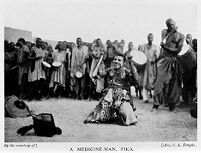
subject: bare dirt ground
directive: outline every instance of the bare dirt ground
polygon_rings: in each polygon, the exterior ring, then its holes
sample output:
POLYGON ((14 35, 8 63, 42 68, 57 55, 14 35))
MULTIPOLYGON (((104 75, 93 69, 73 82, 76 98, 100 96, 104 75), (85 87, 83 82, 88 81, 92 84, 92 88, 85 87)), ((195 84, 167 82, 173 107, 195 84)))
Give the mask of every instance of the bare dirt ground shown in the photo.
POLYGON ((44 113, 51 113, 53 114, 56 126, 60 127, 62 130, 62 135, 56 135, 53 137, 43 137, 35 136, 33 130, 30 131, 24 136, 17 135, 16 132, 20 127, 28 125, 33 122, 31 117, 25 118, 5 118, 5 142, 146 142, 169 141, 197 141, 197 120, 191 117, 189 113, 189 108, 176 108, 176 112, 169 112, 167 108, 161 106, 158 114, 151 112, 152 102, 145 104, 142 101, 135 98, 135 104, 137 108, 136 112, 138 117, 139 122, 135 125, 129 126, 124 126, 113 124, 84 124, 83 121, 87 116, 95 107, 98 103, 98 101, 89 101, 91 102, 85 100, 81 101, 63 98, 64 99, 53 99, 38 101, 26 102, 30 108, 35 114, 44 113))

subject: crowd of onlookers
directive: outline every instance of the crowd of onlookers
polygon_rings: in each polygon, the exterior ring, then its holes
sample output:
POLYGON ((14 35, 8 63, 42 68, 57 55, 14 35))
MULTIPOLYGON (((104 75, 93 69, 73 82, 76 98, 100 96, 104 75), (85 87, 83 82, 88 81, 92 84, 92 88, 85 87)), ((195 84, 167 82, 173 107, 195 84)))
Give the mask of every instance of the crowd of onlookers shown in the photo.
MULTIPOLYGON (((90 76, 90 72, 93 59, 94 58, 100 59, 100 55, 104 54, 104 58, 102 62, 102 67, 107 68, 111 66, 112 59, 117 51, 123 53, 125 42, 124 40, 111 42, 109 39, 104 46, 99 38, 90 43, 83 42, 81 38, 77 38, 76 43, 63 41, 58 41, 58 42, 54 49, 51 45, 39 38, 37 38, 35 42, 29 42, 21 38, 16 43, 12 42, 4 41, 5 61, 5 96, 16 95, 20 98, 30 100, 34 99, 39 100, 42 98, 57 97, 65 97, 81 99, 92 99, 90 98, 99 99, 102 89, 99 91, 96 90, 96 84, 90 76), (52 66, 53 62, 60 62, 61 66, 58 68, 52 66), (81 71, 82 75, 80 79, 76 77, 76 71, 81 71), (43 63, 44 61, 51 65, 50 67, 45 66, 43 63), (101 49, 95 53, 92 52, 97 49, 101 49), (83 63, 77 63, 83 60, 83 63), (80 66, 82 70, 78 70, 80 66)), ((133 47, 132 43, 129 47, 133 47)))
MULTIPOLYGON (((133 43, 129 41, 127 53, 125 50, 125 40, 120 41, 116 40, 113 42, 109 40, 104 44, 102 43, 101 39, 96 39, 90 43, 83 42, 81 38, 77 38, 76 42, 58 41, 57 45, 53 49, 52 45, 44 41, 40 38, 37 38, 35 42, 29 42, 20 37, 16 43, 4 40, 5 61, 5 96, 16 95, 22 99, 33 100, 31 99, 40 100, 43 98, 56 97, 64 97, 80 99, 99 99, 103 90, 107 85, 107 81, 103 81, 107 78, 100 77, 102 72, 112 66, 112 61, 115 55, 120 53, 125 55, 126 60, 130 58, 128 53, 134 50, 133 43), (92 74, 99 62, 100 62, 96 76, 92 76, 92 74), (57 62, 58 66, 53 64, 53 63, 57 62)), ((142 79, 139 73, 139 80, 132 85, 136 87, 136 91, 140 90, 138 98, 142 99, 142 79)), ((192 40, 192 35, 187 35, 186 40, 187 42, 190 36, 190 44, 196 53, 197 51, 197 39, 192 40)), ((149 96, 152 96, 151 91, 149 96)))

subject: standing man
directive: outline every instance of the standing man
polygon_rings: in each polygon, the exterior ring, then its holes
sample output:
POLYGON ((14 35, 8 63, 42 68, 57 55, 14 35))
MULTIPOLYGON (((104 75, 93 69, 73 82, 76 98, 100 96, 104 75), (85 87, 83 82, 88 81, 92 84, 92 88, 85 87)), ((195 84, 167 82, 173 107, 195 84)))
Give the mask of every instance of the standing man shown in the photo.
POLYGON ((105 61, 106 67, 107 68, 111 67, 111 64, 115 55, 115 50, 113 46, 112 47, 112 42, 109 40, 107 40, 106 44, 107 46, 106 57, 105 61))
POLYGON ((18 47, 19 45, 19 48, 17 56, 17 63, 19 71, 18 80, 18 84, 20 88, 20 92, 19 97, 21 99, 25 99, 27 98, 28 84, 28 59, 27 59, 29 54, 29 50, 27 46, 24 44, 26 43, 24 39, 23 38, 19 38, 17 44, 18 47))
POLYGON ((136 68, 132 59, 131 53, 132 54, 134 51, 135 53, 133 42, 129 42, 128 47, 128 51, 125 52, 124 56, 126 57, 126 61, 124 62, 124 66, 128 69, 130 70, 132 75, 135 76, 135 80, 132 80, 131 85, 139 85, 139 83, 140 79, 138 74, 137 72, 137 68, 136 68))
POLYGON ((5 49, 4 60, 5 64, 4 62, 5 69, 4 67, 5 81, 5 96, 9 96, 17 93, 18 92, 17 75, 17 66, 16 68, 17 62, 17 48, 15 46, 14 42, 9 42, 11 43, 7 44, 9 46, 4 46, 9 48, 5 49))
MULTIPOLYGON (((47 53, 44 58, 44 61, 51 65, 52 65, 53 61, 53 49, 51 45, 49 44, 47 47, 47 53)), ((46 68, 45 72, 46 74, 46 81, 48 85, 48 89, 49 88, 49 84, 51 79, 51 76, 53 69, 51 66, 50 68, 46 68)), ((48 94, 46 98, 49 98, 49 96, 48 94)))
POLYGON ((158 46, 152 43, 154 38, 153 34, 151 33, 149 33, 147 37, 148 43, 142 45, 138 48, 146 55, 147 59, 147 63, 146 63, 144 71, 142 75, 142 86, 143 88, 142 92, 143 98, 144 103, 148 103, 148 92, 154 89, 154 81, 156 78, 156 60, 159 56, 160 53, 159 48, 158 46))
POLYGON ((69 53, 68 60, 69 62, 68 63, 69 77, 69 83, 70 81, 69 86, 70 86, 69 97, 71 98, 75 98, 76 95, 75 94, 74 85, 75 87, 75 78, 71 76, 71 69, 72 65, 71 67, 72 63, 72 53, 74 49, 76 46, 77 45, 73 42, 69 42, 68 45, 69 50, 70 54, 69 53))
POLYGON ((105 65, 103 61, 104 60, 106 56, 105 51, 103 45, 101 41, 101 39, 97 39, 96 42, 96 47, 95 45, 94 49, 91 54, 92 58, 92 62, 91 66, 90 73, 89 72, 90 77, 94 83, 95 85, 97 98, 100 98, 101 97, 101 93, 104 88, 104 77, 100 77, 103 76, 105 69, 105 65), (94 77, 93 75, 94 71, 96 71, 96 69, 98 70, 96 75, 94 77), (99 62, 100 64, 100 65, 98 64, 99 62), (101 57, 102 55, 102 59, 101 57))
POLYGON ((162 32, 162 40, 161 44, 162 50, 161 56, 158 62, 157 63, 157 75, 154 88, 154 104, 153 108, 157 111, 160 104, 165 104, 163 105, 168 106, 170 111, 173 111, 175 108, 175 104, 179 102, 181 93, 182 75, 182 67, 181 62, 178 57, 178 54, 181 50, 183 45, 184 39, 184 35, 178 32, 177 29, 175 21, 171 19, 166 20, 167 29, 163 29, 162 32))
POLYGON ((197 39, 193 39, 192 42, 193 46, 193 50, 197 53, 197 39))
POLYGON ((95 92, 95 90, 93 90, 93 82, 90 77, 90 71, 93 58, 92 56, 94 49, 94 48, 96 44, 94 43, 90 43, 88 46, 88 57, 86 61, 86 65, 85 78, 85 90, 84 88, 85 92, 85 97, 90 101, 95 92))
POLYGON ((50 83, 49 86, 50 88, 54 88, 53 91, 54 91, 54 95, 57 97, 61 97, 64 92, 65 88, 66 70, 65 66, 66 60, 66 51, 64 51, 64 45, 62 41, 60 41, 59 43, 58 41, 57 48, 58 50, 53 53, 53 61, 55 62, 59 62, 62 64, 58 67, 54 67, 53 70, 50 83))
POLYGON ((127 51, 123 54, 127 57, 126 58, 130 57, 131 52, 135 51, 134 50, 134 47, 133 42, 129 42, 128 45, 128 51, 127 51))
POLYGON ((43 59, 45 56, 45 51, 42 50, 42 47, 43 43, 41 38, 37 38, 36 41, 36 46, 32 47, 30 51, 29 57, 28 58, 31 64, 30 65, 28 79, 30 86, 31 92, 29 94, 29 100, 31 100, 33 98, 40 100, 42 97, 44 93, 48 88, 45 91, 43 88, 44 83, 43 83, 46 78, 45 72, 43 68, 42 67, 42 63, 43 59))
POLYGON ((119 48, 121 48, 122 54, 124 52, 125 40, 123 38, 119 44, 119 48))
POLYGON ((85 81, 85 74, 86 64, 86 60, 88 57, 88 49, 87 47, 82 45, 82 40, 81 38, 77 38, 76 42, 77 44, 77 46, 73 48, 72 54, 71 67, 71 77, 73 77, 75 81, 75 88, 76 98, 82 100, 84 95, 84 91, 85 81), (78 72, 79 72, 83 75, 80 77, 79 77, 75 74, 78 72))
MULTIPOLYGON (((196 92, 196 80, 197 68, 197 64, 192 64, 191 62, 191 68, 187 71, 188 70, 184 70, 182 77, 183 77, 183 82, 182 97, 184 101, 184 104, 187 105, 192 105, 193 103, 193 99, 194 99, 196 95, 195 96, 196 92)), ((193 48, 192 36, 191 34, 187 34, 186 37, 186 43, 193 48)), ((194 51, 193 49, 192 53, 194 51)), ((189 62, 188 64, 190 64, 189 62)))
POLYGON ((106 68, 112 67, 111 66, 111 64, 114 58, 117 54, 122 54, 123 53, 123 49, 119 48, 118 46, 118 42, 116 39, 114 43, 112 43, 109 39, 107 42, 107 50, 106 55, 107 53, 105 62, 106 64, 106 68))
MULTIPOLYGON (((130 85, 135 87, 136 91, 136 95, 138 98, 138 93, 139 91, 139 96, 142 97, 141 92, 140 83, 139 85, 140 81, 140 77, 137 72, 137 70, 132 59, 132 58, 131 54, 135 54, 133 53, 135 52, 133 42, 129 42, 128 47, 128 52, 127 50, 124 54, 126 58, 126 62, 125 60, 124 65, 127 69, 129 69, 131 73, 135 78, 136 79, 132 79, 130 83, 130 85)), ((133 100, 133 97, 130 95, 132 99, 130 100, 133 100)))
POLYGON ((71 97, 70 81, 70 63, 71 59, 70 61, 71 55, 71 53, 69 43, 68 43, 65 41, 63 41, 64 45, 64 49, 66 52, 66 60, 65 67, 66 71, 65 84, 66 84, 65 87, 66 85, 65 92, 65 96, 67 97, 71 97))
POLYGON ((186 37, 186 43, 192 47, 193 47, 192 40, 192 35, 191 34, 187 34, 186 37))

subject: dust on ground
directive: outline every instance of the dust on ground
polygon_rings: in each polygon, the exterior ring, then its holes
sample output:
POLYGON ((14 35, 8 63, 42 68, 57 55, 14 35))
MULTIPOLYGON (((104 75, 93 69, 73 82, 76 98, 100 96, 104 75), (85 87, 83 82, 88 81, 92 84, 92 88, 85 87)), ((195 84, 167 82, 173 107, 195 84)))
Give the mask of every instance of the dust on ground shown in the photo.
POLYGON ((24 118, 5 118, 5 142, 146 142, 169 141, 197 141, 197 120, 191 117, 189 112, 190 108, 176 108, 176 112, 169 112, 167 107, 161 107, 158 114, 151 112, 152 102, 146 103, 146 104, 136 98, 134 100, 137 108, 136 112, 138 117, 139 122, 135 125, 129 126, 123 126, 115 124, 84 124, 83 122, 91 111, 93 110, 98 103, 98 101, 92 101, 82 100, 82 101, 64 98, 60 99, 52 99, 47 100, 26 102, 30 108, 35 114, 44 113, 52 113, 54 117, 55 125, 62 129, 62 134, 51 137, 43 137, 35 136, 33 130, 29 131, 25 136, 16 135, 16 131, 23 126, 29 125, 33 123, 32 117, 24 118))

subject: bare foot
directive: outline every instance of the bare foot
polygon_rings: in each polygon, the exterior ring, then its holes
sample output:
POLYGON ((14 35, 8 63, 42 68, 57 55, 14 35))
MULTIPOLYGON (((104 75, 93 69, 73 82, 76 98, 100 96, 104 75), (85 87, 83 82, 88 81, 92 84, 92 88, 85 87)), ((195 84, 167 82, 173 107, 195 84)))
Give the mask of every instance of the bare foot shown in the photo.
POLYGON ((170 110, 169 111, 173 113, 177 113, 178 112, 174 109, 170 110))
POLYGON ((156 114, 158 114, 158 109, 154 108, 150 111, 156 114))
POLYGON ((88 98, 87 101, 91 101, 91 98, 88 98))

